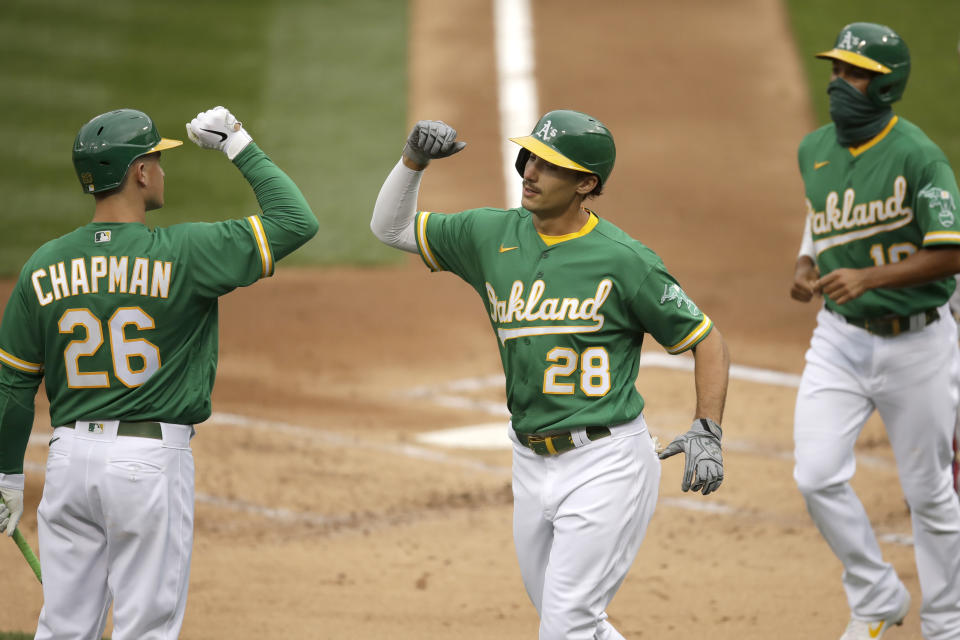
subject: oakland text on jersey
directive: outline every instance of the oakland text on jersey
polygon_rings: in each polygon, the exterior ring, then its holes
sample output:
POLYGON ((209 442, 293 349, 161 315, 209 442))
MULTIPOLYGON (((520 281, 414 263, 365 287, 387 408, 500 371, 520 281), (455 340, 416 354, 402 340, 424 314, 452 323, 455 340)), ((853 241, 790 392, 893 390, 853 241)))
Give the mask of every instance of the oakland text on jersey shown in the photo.
POLYGON ((840 230, 852 230, 864 227, 870 227, 880 222, 901 218, 892 224, 896 226, 884 225, 876 229, 877 233, 908 224, 913 218, 913 209, 903 205, 907 191, 907 180, 902 176, 898 176, 893 183, 893 195, 885 199, 872 200, 865 203, 856 203, 856 194, 853 188, 846 189, 843 194, 842 207, 838 207, 840 197, 837 191, 831 191, 826 195, 825 211, 815 211, 809 197, 806 201, 808 212, 811 216, 811 229, 814 234, 823 235, 840 230))
POLYGON ((112 256, 93 256, 62 261, 33 271, 31 280, 40 305, 44 306, 62 298, 84 294, 108 293, 135 294, 157 298, 168 298, 170 286, 172 261, 152 260, 144 257, 112 256))
POLYGON ((578 298, 550 298, 542 299, 546 286, 543 281, 538 279, 531 286, 528 295, 524 298, 524 283, 518 280, 512 284, 508 299, 504 300, 499 299, 494 288, 489 282, 484 282, 490 304, 490 315, 494 322, 498 324, 497 332, 501 342, 522 336, 579 333, 587 333, 599 331, 604 323, 604 316, 599 311, 609 295, 613 285, 610 279, 603 279, 598 285, 594 296, 582 300, 578 298), (590 320, 591 324, 567 326, 547 325, 506 328, 501 325, 517 322, 560 321, 566 320, 590 320))

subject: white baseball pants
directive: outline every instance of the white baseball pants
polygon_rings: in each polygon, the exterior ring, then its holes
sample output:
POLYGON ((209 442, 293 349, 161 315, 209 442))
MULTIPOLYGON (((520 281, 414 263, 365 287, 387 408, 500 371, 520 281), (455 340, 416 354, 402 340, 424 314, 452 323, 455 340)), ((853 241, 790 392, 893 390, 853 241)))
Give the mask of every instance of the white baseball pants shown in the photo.
POLYGON ((189 443, 193 431, 191 426, 162 424, 163 440, 140 437, 117 436, 117 421, 105 421, 102 433, 65 427, 55 428, 48 457, 43 495, 38 511, 39 553, 42 568, 44 603, 39 619, 35 640, 88 640, 101 638, 109 608, 113 601, 113 640, 173 640, 178 637, 185 611, 193 535, 194 462, 189 443))
POLYGON ((896 460, 901 486, 911 510, 916 562, 923 600, 920 613, 923 635, 928 640, 960 640, 960 503, 952 485, 952 441, 958 406, 958 355, 956 322, 944 305, 939 320, 922 329, 890 337, 875 336, 824 309, 820 310, 798 393, 795 415, 795 478, 813 520, 844 567, 843 583, 853 617, 871 621, 890 616, 902 602, 905 590, 892 565, 884 561, 867 514, 848 482, 855 472, 854 444, 867 418, 876 408, 884 423, 896 460))
POLYGON ((635 421, 611 428, 612 435, 555 456, 540 456, 518 443, 513 428, 508 429, 513 445, 514 542, 524 585, 540 617, 539 640, 622 640, 623 636, 607 622, 605 610, 622 583, 638 551, 657 502, 661 465, 641 414, 635 421))

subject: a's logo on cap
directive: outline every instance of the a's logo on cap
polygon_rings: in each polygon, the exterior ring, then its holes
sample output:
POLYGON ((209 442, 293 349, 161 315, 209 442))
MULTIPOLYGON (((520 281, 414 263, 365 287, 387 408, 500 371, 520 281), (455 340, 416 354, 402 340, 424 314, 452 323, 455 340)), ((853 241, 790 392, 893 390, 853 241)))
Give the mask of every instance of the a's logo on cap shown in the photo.
POLYGON ((543 123, 542 127, 533 135, 545 141, 557 135, 557 129, 551 127, 552 120, 548 120, 543 123))
POLYGON ((111 230, 103 230, 99 231, 96 231, 94 237, 94 242, 100 244, 98 243, 103 243, 110 242, 111 238, 111 230))
POLYGON ((852 51, 860 46, 862 40, 854 35, 851 31, 845 31, 842 38, 839 43, 838 41, 837 48, 838 48, 852 51))

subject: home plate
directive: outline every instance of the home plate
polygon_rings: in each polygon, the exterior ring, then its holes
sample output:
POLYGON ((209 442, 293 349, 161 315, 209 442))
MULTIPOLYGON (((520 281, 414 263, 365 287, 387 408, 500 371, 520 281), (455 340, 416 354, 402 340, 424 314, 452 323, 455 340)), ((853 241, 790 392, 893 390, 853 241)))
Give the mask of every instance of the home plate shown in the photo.
POLYGON ((435 431, 418 434, 415 438, 422 443, 456 448, 479 449, 510 449, 513 445, 507 434, 507 421, 503 421, 435 431))

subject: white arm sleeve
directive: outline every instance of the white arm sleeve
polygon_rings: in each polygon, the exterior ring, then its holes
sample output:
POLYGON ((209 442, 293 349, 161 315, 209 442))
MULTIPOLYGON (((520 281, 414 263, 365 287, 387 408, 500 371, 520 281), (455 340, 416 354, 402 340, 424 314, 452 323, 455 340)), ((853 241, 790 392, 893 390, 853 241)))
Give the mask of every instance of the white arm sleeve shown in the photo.
POLYGON ((811 217, 809 213, 807 216, 804 230, 798 257, 803 256, 808 256, 816 265, 816 257, 812 240, 811 223, 811 217))
POLYGON ((386 179, 380 191, 374 207, 370 227, 375 236, 382 242, 392 247, 413 253, 418 253, 414 225, 419 187, 423 171, 415 171, 405 166, 401 160, 396 165, 386 179))

